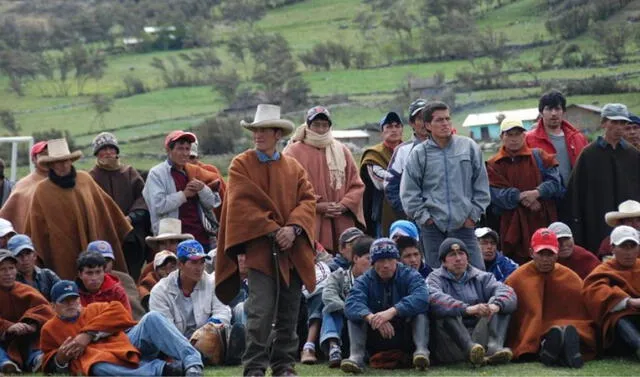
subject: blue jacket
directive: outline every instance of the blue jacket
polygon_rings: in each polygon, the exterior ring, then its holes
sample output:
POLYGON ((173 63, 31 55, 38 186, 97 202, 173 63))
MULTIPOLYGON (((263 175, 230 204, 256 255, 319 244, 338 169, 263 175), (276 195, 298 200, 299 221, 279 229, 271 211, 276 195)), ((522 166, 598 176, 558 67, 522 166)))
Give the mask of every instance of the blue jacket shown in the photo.
POLYGON ((340 267, 344 270, 348 270, 352 264, 345 258, 341 254, 337 254, 331 261, 327 262, 327 264, 332 272, 338 270, 340 267))
POLYGON ((497 281, 504 282, 509 275, 516 270, 520 266, 515 262, 501 253, 501 252, 497 252, 496 257, 491 265, 487 265, 485 260, 485 266, 487 271, 493 274, 497 281))
POLYGON ((435 269, 427 278, 432 312, 438 318, 462 316, 467 307, 481 303, 496 304, 501 308, 500 312, 508 314, 514 312, 517 306, 517 296, 513 289, 505 284, 497 281, 493 274, 479 270, 469 265, 464 276, 458 281, 443 267, 435 269))
POLYGON ((448 145, 443 148, 430 139, 416 146, 410 154, 401 179, 400 195, 403 207, 408 217, 420 226, 424 226, 429 219, 433 219, 437 228, 443 232, 460 229, 468 218, 477 223, 491 201, 488 178, 480 147, 467 136, 453 135, 448 145))
POLYGON ((405 168, 409 155, 416 145, 418 145, 421 141, 414 136, 412 139, 401 144, 396 148, 390 161, 387 170, 388 173, 385 179, 385 195, 388 201, 396 213, 403 216, 405 215, 400 196, 400 186, 402 174, 405 168))
POLYGON ((347 297, 345 305, 345 314, 348 319, 354 321, 362 321, 364 316, 382 311, 394 307, 398 313, 398 317, 410 318, 428 311, 429 307, 429 294, 426 283, 419 272, 398 262, 396 272, 393 278, 385 282, 381 280, 373 268, 357 278, 351 291, 347 297))

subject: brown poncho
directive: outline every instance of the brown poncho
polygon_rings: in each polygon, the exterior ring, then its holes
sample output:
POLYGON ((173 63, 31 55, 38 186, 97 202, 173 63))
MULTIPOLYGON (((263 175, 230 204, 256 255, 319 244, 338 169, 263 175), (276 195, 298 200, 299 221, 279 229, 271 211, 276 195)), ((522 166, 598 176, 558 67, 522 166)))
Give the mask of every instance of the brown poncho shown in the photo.
POLYGON ((76 275, 75 260, 92 240, 105 240, 111 244, 115 256, 114 269, 127 272, 126 266, 121 246, 124 239, 132 228, 114 201, 96 184, 88 173, 78 170, 75 187, 68 189, 61 188, 48 179, 41 181, 36 188, 33 198, 31 211, 27 219, 26 232, 31 236, 42 265, 54 271, 63 279, 73 280, 76 275))
POLYGON ((216 295, 223 303, 229 303, 237 294, 241 284, 236 255, 240 253, 246 253, 246 266, 273 276, 273 269, 270 234, 285 226, 296 225, 304 229, 305 237, 297 237, 292 248, 279 254, 279 268, 283 279, 288 285, 290 277, 290 269, 295 268, 306 288, 312 292, 315 288, 315 277, 313 244, 312 239, 315 217, 315 199, 313 189, 305 171, 297 161, 284 155, 277 161, 261 163, 253 149, 245 152, 234 158, 229 168, 229 175, 227 197, 223 206, 216 261, 216 295))
POLYGON ((9 355, 10 359, 21 366, 26 362, 22 357, 26 352, 29 346, 38 347, 39 339, 40 329, 45 322, 54 317, 54 314, 48 301, 35 289, 25 284, 17 282, 10 290, 0 289, 0 337, 6 338, 0 342, 9 355), (6 334, 6 330, 14 324, 20 322, 35 325, 37 329, 36 334, 17 337, 6 334))
POLYGON ((0 210, 0 217, 11 222, 15 231, 19 234, 25 233, 26 223, 31 206, 32 198, 38 183, 47 178, 47 173, 36 170, 18 181, 14 187, 8 199, 0 210))
POLYGON ((89 344, 82 355, 76 359, 72 360, 69 364, 71 374, 78 375, 90 376, 90 370, 93 365, 100 362, 105 362, 132 368, 137 367, 140 360, 140 352, 132 345, 124 331, 136 325, 128 311, 124 308, 120 302, 115 301, 108 303, 93 303, 82 309, 79 318, 72 322, 55 317, 45 324, 42 330, 40 347, 44 354, 44 360, 43 365, 47 365, 58 349, 68 337, 74 337, 82 332, 105 332, 114 334, 106 338, 89 344))
POLYGON ((627 308, 613 313, 610 311, 625 298, 640 298, 640 260, 637 260, 632 268, 623 269, 614 258, 602 263, 592 271, 584 281, 582 293, 590 316, 600 327, 604 348, 610 347, 613 343, 615 335, 615 325, 620 318, 631 315, 640 315, 637 310, 627 308))
POLYGON ((552 326, 560 326, 573 325, 579 334, 581 342, 581 352, 586 359, 594 357, 596 348, 596 332, 595 325, 589 316, 581 295, 582 281, 576 273, 565 267, 556 263, 554 270, 550 273, 544 274, 538 272, 533 262, 528 262, 512 273, 507 279, 505 283, 513 288, 518 298, 518 308, 512 315, 506 344, 513 350, 514 359, 526 354, 538 354, 542 338, 552 326))
POLYGON ((126 216, 131 212, 140 209, 147 210, 147 206, 142 195, 142 190, 144 186, 144 182, 137 170, 130 166, 122 164, 118 170, 107 170, 94 166, 89 173, 100 187, 113 199, 126 216))

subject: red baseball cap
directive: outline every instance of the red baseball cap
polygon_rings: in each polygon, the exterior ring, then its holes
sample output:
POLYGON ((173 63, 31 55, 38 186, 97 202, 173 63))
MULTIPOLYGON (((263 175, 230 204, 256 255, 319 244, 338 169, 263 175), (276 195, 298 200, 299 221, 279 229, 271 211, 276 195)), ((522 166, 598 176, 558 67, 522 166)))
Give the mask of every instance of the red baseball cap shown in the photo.
POLYGON ((36 143, 31 147, 30 154, 30 155, 32 158, 43 152, 47 147, 47 142, 45 141, 41 141, 36 143))
POLYGON ((166 136, 165 141, 165 148, 168 148, 170 143, 176 141, 180 139, 185 139, 192 143, 196 142, 197 138, 196 137, 193 133, 180 130, 176 130, 171 132, 166 136))
POLYGON ((557 254, 559 250, 559 245, 558 240, 556 234, 547 228, 541 228, 536 230, 532 237, 531 242, 531 247, 534 253, 538 253, 542 250, 550 250, 557 254))

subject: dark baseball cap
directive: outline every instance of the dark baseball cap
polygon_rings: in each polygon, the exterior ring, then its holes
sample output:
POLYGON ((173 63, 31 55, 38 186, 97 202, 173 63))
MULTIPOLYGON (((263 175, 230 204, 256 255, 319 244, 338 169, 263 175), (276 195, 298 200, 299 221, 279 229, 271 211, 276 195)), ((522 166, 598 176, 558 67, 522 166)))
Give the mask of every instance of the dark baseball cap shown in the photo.
POLYGON ((365 235, 361 230, 355 227, 351 227, 343 231, 339 238, 339 243, 341 244, 345 244, 353 241, 357 238, 361 237, 365 235))
POLYGON ((51 298, 52 302, 56 303, 60 303, 65 299, 69 297, 79 297, 79 291, 78 287, 75 282, 68 280, 61 280, 53 285, 51 289, 51 298))

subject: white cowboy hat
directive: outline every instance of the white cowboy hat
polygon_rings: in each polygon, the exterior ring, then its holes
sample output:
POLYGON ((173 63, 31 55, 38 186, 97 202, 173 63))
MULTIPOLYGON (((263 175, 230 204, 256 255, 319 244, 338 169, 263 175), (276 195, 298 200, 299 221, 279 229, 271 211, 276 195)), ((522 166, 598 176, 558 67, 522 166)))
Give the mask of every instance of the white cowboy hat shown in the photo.
POLYGON ((147 236, 145 239, 145 241, 149 247, 154 248, 157 242, 164 240, 192 240, 195 238, 190 234, 186 233, 182 233, 182 227, 181 220, 173 218, 162 218, 159 222, 159 228, 158 233, 155 237, 147 236))
POLYGON ((618 220, 629 218, 640 217, 640 203, 636 201, 632 200, 628 200, 621 203, 618 207, 618 211, 609 212, 605 214, 605 221, 609 226, 614 227, 618 225, 618 220))
POLYGON ((55 139, 47 141, 47 149, 48 151, 47 155, 42 154, 38 156, 37 163, 43 166, 47 166, 54 162, 69 160, 73 162, 79 159, 83 156, 83 152, 79 151, 70 152, 66 139, 62 138, 63 139, 55 139))
POLYGON ((282 130, 284 136, 291 134, 294 130, 294 126, 293 122, 284 119, 280 119, 281 110, 279 106, 267 104, 258 104, 253 123, 248 123, 243 120, 240 121, 241 126, 251 130, 261 128, 278 128, 282 130))

